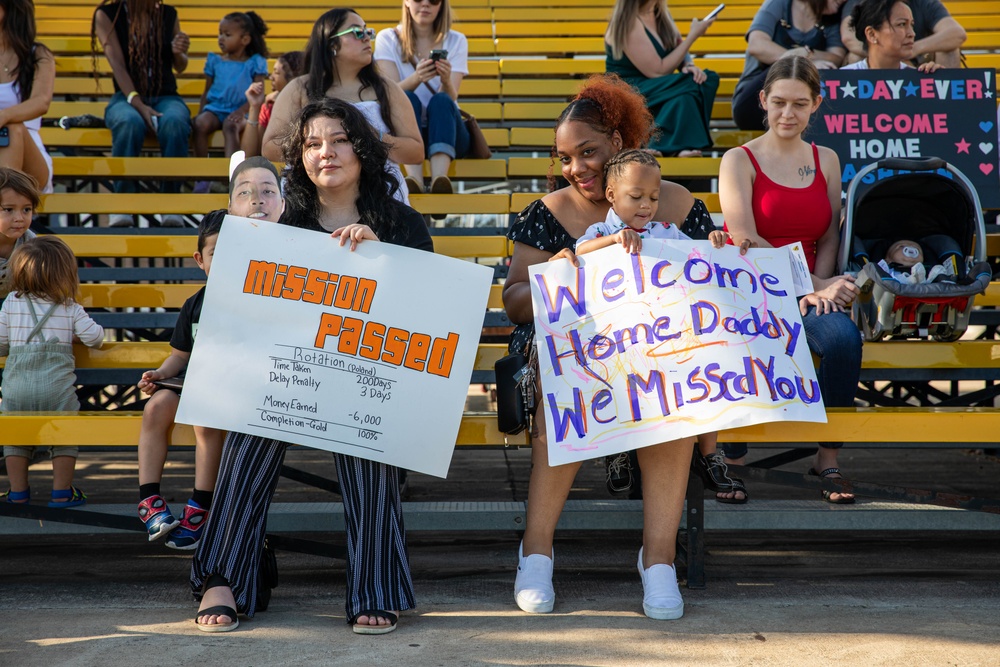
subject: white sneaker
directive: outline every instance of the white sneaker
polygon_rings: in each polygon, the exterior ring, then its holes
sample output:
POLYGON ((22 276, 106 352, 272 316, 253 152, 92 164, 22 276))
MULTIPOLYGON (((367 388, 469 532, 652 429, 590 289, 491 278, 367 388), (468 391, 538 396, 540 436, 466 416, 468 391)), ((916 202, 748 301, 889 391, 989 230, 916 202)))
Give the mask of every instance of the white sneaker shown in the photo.
POLYGON ((133 216, 125 214, 111 214, 109 217, 109 227, 133 227, 134 223, 133 216))
POLYGON ((643 568, 643 552, 640 548, 637 566, 642 580, 644 592, 643 603, 644 612, 647 617, 658 620, 674 620, 683 617, 684 603, 678 586, 676 572, 673 565, 661 564, 656 564, 647 569, 643 568))
POLYGON ((540 554, 533 554, 526 557, 522 555, 523 542, 519 547, 519 561, 515 583, 515 601, 520 609, 529 613, 547 613, 552 611, 554 605, 555 593, 552 585, 553 559, 540 554))

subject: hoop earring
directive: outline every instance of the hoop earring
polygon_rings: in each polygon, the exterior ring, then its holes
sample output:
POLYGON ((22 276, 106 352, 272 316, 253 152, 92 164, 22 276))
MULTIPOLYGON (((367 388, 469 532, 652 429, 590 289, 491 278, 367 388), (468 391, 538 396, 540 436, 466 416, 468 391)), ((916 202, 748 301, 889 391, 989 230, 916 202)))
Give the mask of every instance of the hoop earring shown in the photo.
POLYGON ((330 50, 332 51, 331 52, 333 57, 336 57, 337 53, 336 47, 330 50))

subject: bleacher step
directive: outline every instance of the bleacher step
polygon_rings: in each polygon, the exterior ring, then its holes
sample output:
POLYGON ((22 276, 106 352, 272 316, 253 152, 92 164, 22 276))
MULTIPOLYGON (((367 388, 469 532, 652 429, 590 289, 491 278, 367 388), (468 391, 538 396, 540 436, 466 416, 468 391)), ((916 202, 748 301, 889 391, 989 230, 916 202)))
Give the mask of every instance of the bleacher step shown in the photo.
MULTIPOLYGON (((855 505, 831 505, 819 500, 754 500, 745 505, 724 505, 709 501, 705 503, 705 529, 715 531, 775 530, 922 531, 927 530, 1000 531, 1000 514, 925 505, 859 499, 855 505)), ((525 504, 521 502, 404 502, 403 506, 406 529, 410 531, 467 531, 524 530, 525 504)), ((560 530, 642 530, 642 508, 641 501, 605 499, 568 501, 558 526, 560 530)), ((342 504, 333 502, 316 503, 273 503, 269 512, 268 531, 276 533, 343 532, 342 504)), ((0 535, 96 534, 129 531, 0 515, 0 535)), ((131 518, 135 517, 135 504, 91 504, 68 512, 82 511, 131 518)), ((136 533, 143 530, 135 518, 136 533)))

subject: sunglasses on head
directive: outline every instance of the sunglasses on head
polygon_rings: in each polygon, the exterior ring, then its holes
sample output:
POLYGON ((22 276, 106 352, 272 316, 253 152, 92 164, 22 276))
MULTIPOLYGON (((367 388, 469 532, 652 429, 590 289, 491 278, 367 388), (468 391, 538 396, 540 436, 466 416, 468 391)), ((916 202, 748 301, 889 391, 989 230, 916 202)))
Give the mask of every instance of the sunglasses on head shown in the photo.
POLYGON ((356 39, 361 40, 367 39, 372 41, 375 37, 376 31, 372 28, 361 28, 355 26, 335 34, 333 37, 338 37, 352 33, 356 39))

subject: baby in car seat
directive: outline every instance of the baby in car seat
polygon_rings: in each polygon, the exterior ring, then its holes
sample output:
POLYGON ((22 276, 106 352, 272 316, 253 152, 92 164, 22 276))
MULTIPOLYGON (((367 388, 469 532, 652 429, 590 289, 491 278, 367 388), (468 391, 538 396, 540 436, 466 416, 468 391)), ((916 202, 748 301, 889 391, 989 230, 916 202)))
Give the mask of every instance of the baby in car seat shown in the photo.
POLYGON ((921 246, 918 242, 904 239, 897 241, 891 245, 887 251, 884 259, 879 262, 879 266, 885 270, 891 277, 900 282, 912 284, 936 282, 953 281, 957 273, 954 257, 950 257, 945 263, 932 266, 928 272, 924 264, 924 255, 921 246))

